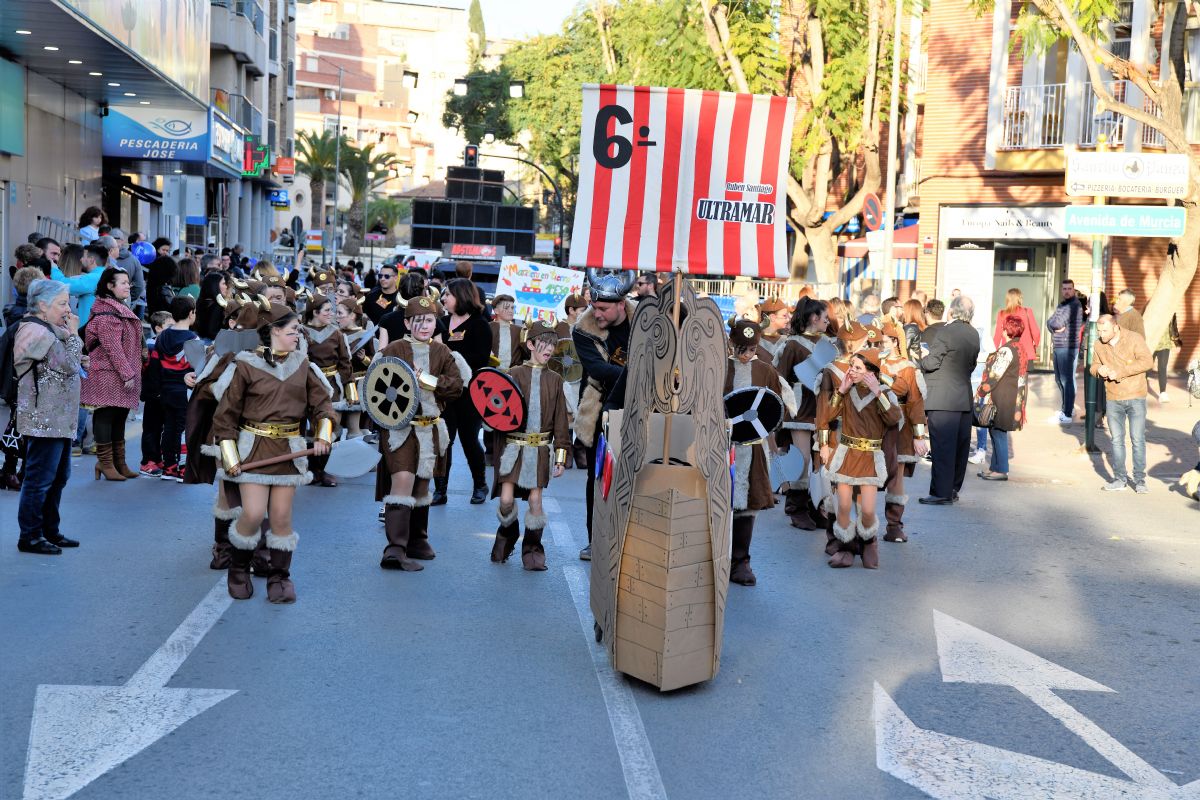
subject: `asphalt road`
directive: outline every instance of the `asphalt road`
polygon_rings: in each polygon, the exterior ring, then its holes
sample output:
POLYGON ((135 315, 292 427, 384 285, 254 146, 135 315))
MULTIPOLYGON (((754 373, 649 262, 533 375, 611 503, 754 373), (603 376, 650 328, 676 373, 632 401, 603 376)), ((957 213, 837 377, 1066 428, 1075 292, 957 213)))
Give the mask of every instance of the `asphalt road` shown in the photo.
MULTIPOLYGON (((585 539, 582 472, 572 471, 553 485, 547 573, 524 573, 517 557, 501 567, 488 562, 495 506, 469 506, 462 472, 455 473, 450 504, 431 512, 431 538, 439 556, 420 574, 385 573, 376 566, 384 541, 368 476, 333 489, 303 488, 297 505, 296 606, 271 606, 260 579, 253 599, 227 607, 167 682, 167 687, 235 691, 93 779, 81 779, 77 798, 343 798, 439 797, 903 798, 926 796, 913 782, 942 797, 1064 797, 1078 784, 1082 796, 1155 796, 1200 777, 1196 664, 1200 664, 1199 541, 1194 504, 1156 483, 1149 496, 1102 495, 1093 479, 982 484, 972 478, 953 508, 909 507, 910 544, 882 544, 882 570, 830 570, 822 553, 823 535, 789 529, 780 511, 760 515, 752 557, 760 585, 729 589, 722 669, 715 681, 666 694, 611 673, 591 638, 584 566, 575 556, 585 539), (944 614, 947 656, 967 654, 956 683, 942 681, 934 612, 944 614), (1028 667, 1011 645, 1114 691, 1080 691, 1047 664, 1028 667), (875 728, 888 697, 926 736, 875 728), (955 619, 1011 644, 955 642, 955 619), (1029 699, 1039 680, 1059 686, 1057 708, 1029 699), (1167 784, 1129 778, 1119 765, 1142 761, 1167 784), (1022 784, 1031 761, 1044 773, 1022 784)), ((22 555, 15 550, 16 494, 0 494, 8 534, 0 555, 0 607, 4 608, 0 677, 0 798, 49 797, 56 769, 68 776, 90 757, 87 742, 111 738, 84 716, 48 707, 40 712, 68 732, 61 750, 29 747, 38 685, 122 686, 162 646, 223 576, 207 570, 212 489, 141 479, 121 484, 94 483, 83 457, 64 501, 65 530, 84 545, 55 559, 22 555)), ((156 713, 135 697, 116 715, 135 736, 156 713)), ((910 490, 915 502, 927 475, 923 467, 910 490)))

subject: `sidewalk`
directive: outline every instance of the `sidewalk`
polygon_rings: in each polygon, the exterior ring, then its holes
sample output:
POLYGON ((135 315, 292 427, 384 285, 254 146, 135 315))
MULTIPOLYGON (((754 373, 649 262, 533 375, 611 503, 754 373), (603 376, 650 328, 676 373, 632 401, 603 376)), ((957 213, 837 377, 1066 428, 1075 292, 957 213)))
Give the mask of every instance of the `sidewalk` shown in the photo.
MULTIPOLYGON (((1084 452, 1084 382, 1081 374, 1078 379, 1075 421, 1067 425, 1050 424, 1046 420, 1059 407, 1059 395, 1052 373, 1030 374, 1026 427, 1010 438, 1016 454, 1010 467, 1010 482, 1072 485, 1099 490, 1102 484, 1112 479, 1110 434, 1106 427, 1095 431, 1095 443, 1100 452, 1091 454, 1084 452)), ((1194 466, 1200 457, 1190 431, 1200 418, 1200 400, 1193 400, 1190 407, 1183 375, 1168 380, 1169 403, 1160 403, 1156 396, 1157 380, 1151 379, 1152 388, 1147 403, 1146 457, 1148 486, 1154 494, 1170 491, 1182 504, 1195 505, 1178 486, 1179 477, 1194 466)), ((1132 469, 1132 450, 1127 442, 1127 471, 1132 469)))

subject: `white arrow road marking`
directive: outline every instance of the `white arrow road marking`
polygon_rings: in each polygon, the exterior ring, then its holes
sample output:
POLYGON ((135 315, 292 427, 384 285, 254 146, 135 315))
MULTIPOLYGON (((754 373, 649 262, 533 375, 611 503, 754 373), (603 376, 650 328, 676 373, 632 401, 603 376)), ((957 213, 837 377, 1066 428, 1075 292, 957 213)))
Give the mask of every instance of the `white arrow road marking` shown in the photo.
POLYGON ((238 690, 163 688, 231 603, 223 576, 193 611, 124 686, 41 685, 37 688, 25 771, 24 800, 60 800, 71 795, 238 690))
POLYGON ((1055 694, 1054 689, 1110 692, 1114 690, 1035 655, 1017 646, 935 610, 934 617, 940 665, 944 682, 1003 685, 1015 688, 1085 741, 1088 745, 1139 784, 1166 790, 1177 788, 1173 782, 1055 694))
MULTIPOLYGON (((582 541, 576 539, 570 526, 561 519, 549 523, 550 534, 558 551, 557 556, 565 561, 563 570, 601 689, 626 785, 628 797, 632 800, 666 800, 667 794, 635 699, 626 678, 612 669, 605 647, 595 642, 594 623, 589 601, 589 575, 587 567, 575 560, 582 541)), ((559 513, 559 501, 543 495, 543 507, 546 512, 559 513)))

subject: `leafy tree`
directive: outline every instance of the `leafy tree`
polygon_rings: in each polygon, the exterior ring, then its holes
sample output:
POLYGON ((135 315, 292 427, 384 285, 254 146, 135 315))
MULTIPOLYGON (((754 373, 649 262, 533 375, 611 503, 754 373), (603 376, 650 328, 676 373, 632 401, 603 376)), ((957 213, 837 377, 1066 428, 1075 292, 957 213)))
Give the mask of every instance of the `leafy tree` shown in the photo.
MULTIPOLYGON (((1153 346, 1166 330, 1172 315, 1195 278, 1200 257, 1200 157, 1190 147, 1183 117, 1183 82, 1188 54, 1183 44, 1187 13, 1183 4, 1163 3, 1159 15, 1164 21, 1171 19, 1170 36, 1164 37, 1159 74, 1155 79, 1135 64, 1114 54, 1107 31, 1111 21, 1119 18, 1118 0, 1024 0, 1020 6, 1015 31, 1028 51, 1044 50, 1057 41, 1073 41, 1087 66, 1091 90, 1096 96, 1096 113, 1113 112, 1162 133, 1168 153, 1188 154, 1190 161, 1190 190, 1182 202, 1187 214, 1185 234, 1174 241, 1144 314, 1146 338, 1153 346), (1115 99, 1109 80, 1127 80, 1161 111, 1161 116, 1115 99)), ((992 0, 970 0, 980 13, 992 11, 992 0)))
POLYGON ((348 255, 356 255, 359 247, 364 240, 366 205, 371 192, 386 183, 389 177, 388 171, 396 166, 396 156, 391 153, 376 150, 373 142, 361 147, 352 144, 343 149, 341 161, 342 173, 350 191, 351 201, 347 222, 349 230, 345 250, 348 255))
POLYGON ((442 120, 445 127, 458 127, 468 142, 480 143, 489 132, 502 141, 511 141, 515 135, 508 113, 510 74, 502 68, 493 71, 474 70, 467 77, 467 94, 460 96, 451 91, 447 94, 446 105, 442 120))
MULTIPOLYGON (((326 184, 333 179, 336 159, 337 137, 330 131, 315 132, 306 130, 297 132, 295 145, 298 171, 309 178, 311 198, 311 228, 325 230, 325 192, 326 184)), ((341 145, 343 157, 351 145, 348 139, 343 135, 341 145)))
POLYGON ((487 43, 483 14, 479 0, 472 0, 468 12, 468 28, 472 38, 470 60, 472 65, 476 64, 482 54, 486 51, 487 43))
POLYGON ((368 232, 380 224, 388 230, 388 241, 394 243, 397 231, 402 222, 411 216, 411 201, 407 199, 390 197, 385 197, 371 200, 368 213, 367 228, 368 232))

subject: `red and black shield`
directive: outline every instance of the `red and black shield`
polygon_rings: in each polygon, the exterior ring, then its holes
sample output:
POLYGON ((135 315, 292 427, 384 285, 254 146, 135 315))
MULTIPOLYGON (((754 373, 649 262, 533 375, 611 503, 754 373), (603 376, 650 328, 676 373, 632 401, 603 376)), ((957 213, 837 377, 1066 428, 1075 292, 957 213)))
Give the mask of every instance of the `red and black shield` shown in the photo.
POLYGON ((493 430, 503 433, 512 433, 520 430, 524 427, 526 409, 525 399, 516 383, 505 373, 497 369, 486 367, 480 369, 469 382, 469 395, 473 405, 481 416, 483 423, 493 430))

